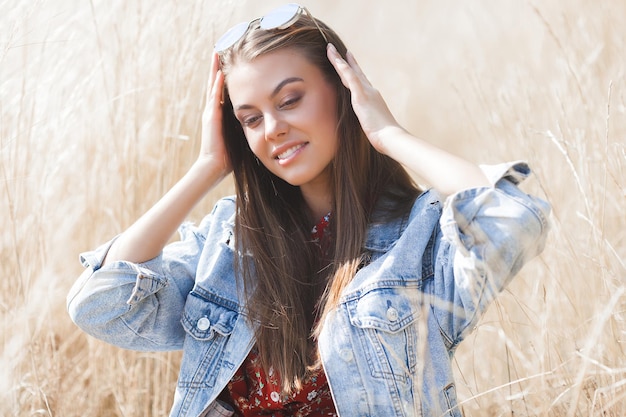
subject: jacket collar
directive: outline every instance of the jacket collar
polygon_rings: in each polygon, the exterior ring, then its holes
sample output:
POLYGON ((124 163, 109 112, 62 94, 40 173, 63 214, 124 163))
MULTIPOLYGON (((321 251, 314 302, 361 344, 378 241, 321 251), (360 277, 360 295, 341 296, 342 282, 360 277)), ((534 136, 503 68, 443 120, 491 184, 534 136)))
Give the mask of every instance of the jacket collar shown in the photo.
MULTIPOLYGON (((413 206, 413 210, 408 211, 399 217, 385 222, 372 222, 368 227, 366 242, 364 246, 366 250, 378 252, 387 252, 398 240, 402 235, 410 221, 412 213, 423 213, 420 208, 433 205, 439 205, 439 198, 438 194, 428 190, 418 196, 413 206)), ((378 203, 374 211, 374 219, 383 217, 375 215, 381 212, 386 205, 384 201, 378 203)))

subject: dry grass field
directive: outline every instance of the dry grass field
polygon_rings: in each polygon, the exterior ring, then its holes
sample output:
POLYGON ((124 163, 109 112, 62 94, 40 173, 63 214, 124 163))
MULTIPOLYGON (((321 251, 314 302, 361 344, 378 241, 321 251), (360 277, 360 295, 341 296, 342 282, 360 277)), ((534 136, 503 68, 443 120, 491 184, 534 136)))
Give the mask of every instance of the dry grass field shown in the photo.
MULTIPOLYGON (((457 353, 456 366, 460 400, 466 416, 625 416, 626 408, 626 3, 622 0, 499 0, 400 0, 304 1, 312 13, 338 30, 402 123, 411 131, 476 162, 489 163, 518 159, 528 160, 536 173, 523 187, 553 203, 552 231, 545 252, 525 267, 457 353)), ((117 417, 166 416, 171 405, 180 353, 141 353, 119 350, 87 336, 72 324, 65 311, 65 295, 82 269, 77 256, 123 230, 173 184, 193 161, 199 142, 200 118, 212 44, 233 23, 259 15, 281 1, 178 0, 0 0, 0 416, 117 417)), ((227 180, 191 214, 198 221, 219 197, 233 191, 227 180)))

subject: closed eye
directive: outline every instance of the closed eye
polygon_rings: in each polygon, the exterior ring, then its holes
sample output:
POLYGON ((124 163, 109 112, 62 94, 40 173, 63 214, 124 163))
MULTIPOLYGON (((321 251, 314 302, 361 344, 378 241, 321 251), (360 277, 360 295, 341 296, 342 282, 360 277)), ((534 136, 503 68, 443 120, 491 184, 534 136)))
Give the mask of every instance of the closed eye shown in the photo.
POLYGON ((251 116, 246 116, 240 119, 239 120, 241 125, 249 127, 257 123, 263 117, 260 115, 249 115, 251 116))
POLYGON ((288 98, 279 104, 279 109, 288 109, 295 106, 301 99, 303 97, 299 95, 288 98))

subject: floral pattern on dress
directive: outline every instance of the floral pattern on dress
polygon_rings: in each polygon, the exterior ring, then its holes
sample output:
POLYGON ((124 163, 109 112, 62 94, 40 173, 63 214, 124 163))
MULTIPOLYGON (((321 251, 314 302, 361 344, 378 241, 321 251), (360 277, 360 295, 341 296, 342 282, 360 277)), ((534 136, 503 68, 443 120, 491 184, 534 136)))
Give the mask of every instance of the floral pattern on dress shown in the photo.
POLYGON ((331 215, 331 211, 321 218, 319 222, 311 229, 312 242, 318 245, 320 249, 322 256, 327 256, 330 246, 332 240, 332 236, 330 231, 328 227, 330 223, 331 215))
MULTIPOLYGON (((245 417, 269 416, 276 417, 338 417, 324 370, 320 368, 306 378, 300 391, 287 395, 281 395, 281 383, 279 375, 271 368, 265 373, 261 364, 259 355, 255 346, 251 351, 242 365, 228 384, 227 391, 230 397, 230 401, 236 410, 236 416, 245 417)), ((313 242, 319 244, 324 254, 329 240, 327 227, 330 221, 331 213, 327 213, 313 228, 311 232, 313 242)))
POLYGON ((227 388, 233 405, 236 410, 238 416, 249 417, 267 416, 278 417, 290 416, 297 417, 336 417, 337 415, 325 374, 321 368, 306 379, 301 390, 288 395, 281 395, 281 382, 278 374, 271 369, 266 374, 261 365, 258 351, 254 348, 229 383, 227 388))

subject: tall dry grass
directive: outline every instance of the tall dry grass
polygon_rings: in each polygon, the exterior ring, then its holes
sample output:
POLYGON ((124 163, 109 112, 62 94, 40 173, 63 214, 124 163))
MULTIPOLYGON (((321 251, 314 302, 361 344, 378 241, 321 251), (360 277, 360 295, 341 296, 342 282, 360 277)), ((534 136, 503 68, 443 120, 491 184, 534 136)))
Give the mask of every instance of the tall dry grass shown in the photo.
MULTIPOLYGON (((339 31, 403 124, 415 133, 480 163, 526 158, 537 175, 524 188, 548 199, 554 206, 553 230, 544 255, 530 263, 499 299, 456 356, 459 393, 466 415, 569 416, 626 416, 626 234, 626 81, 624 60, 626 3, 621 1, 593 2, 588 0, 475 2, 422 0, 393 2, 310 0, 304 4, 339 31)), ((0 341, 0 416, 166 416, 173 397, 179 353, 136 353, 113 348, 84 335, 72 325, 65 312, 65 295, 81 269, 76 256, 124 229, 176 181, 192 161, 198 146, 200 113, 211 48, 217 34, 239 20, 262 13, 277 2, 209 0, 184 2, 43 0, 0 1, 0 341)), ((196 220, 231 189, 228 182, 209 196, 191 217, 196 220)))

